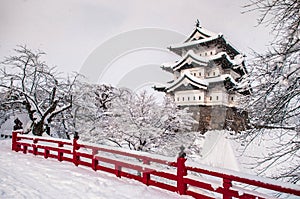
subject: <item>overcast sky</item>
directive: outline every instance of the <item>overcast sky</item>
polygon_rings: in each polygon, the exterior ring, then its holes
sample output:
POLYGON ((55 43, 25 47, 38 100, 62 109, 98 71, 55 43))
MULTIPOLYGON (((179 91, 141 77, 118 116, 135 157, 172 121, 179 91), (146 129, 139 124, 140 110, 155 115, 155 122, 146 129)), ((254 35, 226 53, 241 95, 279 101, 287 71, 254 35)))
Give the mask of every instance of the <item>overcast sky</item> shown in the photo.
POLYGON ((250 50, 264 51, 270 38, 268 30, 264 27, 255 27, 258 15, 254 13, 240 14, 243 10, 242 6, 246 4, 247 0, 153 0, 149 1, 139 0, 121 0, 117 1, 111 0, 21 0, 0 0, 0 59, 12 53, 12 49, 19 44, 26 44, 29 48, 36 49, 41 49, 47 53, 46 59, 51 66, 57 65, 62 72, 79 71, 92 52, 104 42, 124 32, 143 28, 157 28, 175 31, 187 36, 193 31, 194 26, 196 19, 200 20, 202 26, 217 33, 222 32, 230 42, 245 54, 249 54, 250 50))

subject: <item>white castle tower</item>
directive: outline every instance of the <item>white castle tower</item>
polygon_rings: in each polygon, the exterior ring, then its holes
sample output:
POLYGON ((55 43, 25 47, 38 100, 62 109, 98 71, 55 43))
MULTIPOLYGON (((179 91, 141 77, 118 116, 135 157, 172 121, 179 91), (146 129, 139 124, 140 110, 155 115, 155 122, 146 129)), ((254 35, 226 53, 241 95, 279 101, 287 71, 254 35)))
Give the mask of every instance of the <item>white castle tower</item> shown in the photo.
MULTIPOLYGON (((221 33, 217 34, 207 30, 200 26, 198 20, 195 29, 192 33, 183 43, 170 46, 169 50, 182 57, 181 59, 175 62, 161 65, 163 69, 173 74, 174 79, 165 86, 161 87, 155 87, 156 90, 164 92, 174 97, 176 104, 182 107, 190 107, 190 109, 199 123, 197 130, 218 129, 222 129, 228 127, 225 120, 232 120, 237 114, 238 101, 241 96, 247 94, 248 91, 241 90, 239 83, 241 81, 241 77, 247 73, 245 68, 244 57, 241 53, 228 42, 221 33), (200 126, 203 122, 207 124, 200 126)), ((245 125, 244 120, 242 125, 245 125)))

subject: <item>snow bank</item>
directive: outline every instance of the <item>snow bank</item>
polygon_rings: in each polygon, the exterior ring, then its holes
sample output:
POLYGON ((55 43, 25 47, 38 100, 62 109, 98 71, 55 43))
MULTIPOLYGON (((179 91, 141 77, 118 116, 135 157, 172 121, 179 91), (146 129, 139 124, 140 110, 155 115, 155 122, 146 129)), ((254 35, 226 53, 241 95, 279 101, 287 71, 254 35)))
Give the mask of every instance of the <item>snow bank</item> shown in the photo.
POLYGON ((228 169, 236 171, 240 171, 240 166, 235 154, 237 153, 233 150, 231 143, 231 140, 227 139, 226 136, 227 131, 223 131, 219 130, 221 131, 208 131, 205 135, 205 140, 202 147, 202 152, 201 150, 202 157, 200 158, 194 158, 194 161, 200 162, 200 163, 211 166, 216 167, 228 169))

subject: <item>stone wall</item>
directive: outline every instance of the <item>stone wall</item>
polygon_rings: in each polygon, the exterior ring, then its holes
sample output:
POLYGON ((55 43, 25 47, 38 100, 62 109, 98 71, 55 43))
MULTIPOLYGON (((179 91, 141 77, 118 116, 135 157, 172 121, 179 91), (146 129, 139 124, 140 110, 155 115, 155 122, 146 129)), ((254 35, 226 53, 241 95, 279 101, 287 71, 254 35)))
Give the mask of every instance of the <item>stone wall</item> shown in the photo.
POLYGON ((240 112, 237 108, 233 107, 219 106, 189 106, 189 111, 193 113, 193 118, 199 123, 196 123, 193 127, 193 131, 199 131, 202 133, 204 133, 209 130, 220 130, 224 129, 228 130, 232 130, 236 132, 241 131, 247 129, 248 120, 248 116, 246 112, 240 112))

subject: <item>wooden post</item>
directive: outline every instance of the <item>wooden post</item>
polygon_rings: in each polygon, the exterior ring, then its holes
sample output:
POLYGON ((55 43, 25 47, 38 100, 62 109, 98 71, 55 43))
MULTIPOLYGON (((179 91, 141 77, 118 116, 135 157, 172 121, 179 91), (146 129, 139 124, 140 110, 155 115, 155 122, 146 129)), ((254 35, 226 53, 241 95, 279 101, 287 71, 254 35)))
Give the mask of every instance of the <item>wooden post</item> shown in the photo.
POLYGON ((97 170, 98 162, 98 161, 99 160, 95 159, 95 155, 97 155, 98 151, 97 149, 92 149, 92 156, 93 154, 92 161, 92 168, 95 172, 97 170))
POLYGON ((187 171, 185 165, 185 163, 186 159, 181 157, 180 156, 177 160, 177 188, 178 192, 180 195, 184 195, 185 194, 187 189, 187 185, 185 184, 183 180, 184 176, 188 175, 187 174, 187 171))
POLYGON ((27 152, 27 146, 25 145, 23 145, 23 153, 26 154, 27 152))
POLYGON ((121 177, 121 172, 120 174, 121 170, 121 166, 115 165, 115 174, 117 177, 121 177))
MULTIPOLYGON (((148 172, 143 171, 142 178, 142 182, 148 186, 149 184, 150 177, 150 173, 147 171, 148 172)), ((143 159, 143 164, 149 165, 150 163, 151 162, 147 159, 143 159)))
POLYGON ((74 136, 73 143, 73 163, 77 166, 79 165, 79 161, 80 157, 77 156, 77 154, 76 149, 77 151, 80 147, 77 142, 78 139, 79 138, 74 136))
POLYGON ((224 178, 223 181, 223 186, 224 190, 223 195, 223 199, 232 199, 230 192, 230 188, 232 185, 231 180, 229 179, 224 178))
POLYGON ((12 150, 16 151, 17 152, 18 151, 17 142, 17 133, 18 132, 14 131, 12 133, 12 150))
MULTIPOLYGON (((58 158, 57 156, 58 161, 62 161, 63 157, 63 151, 62 153, 59 149, 58 154, 58 158)), ((58 147, 60 148, 64 146, 63 145, 62 143, 58 143, 58 147)))
POLYGON ((35 139, 34 138, 32 147, 33 149, 33 154, 36 155, 37 155, 37 149, 36 145, 38 141, 35 139))
POLYGON ((48 149, 44 149, 44 158, 46 158, 46 160, 49 156, 49 150, 48 149))

